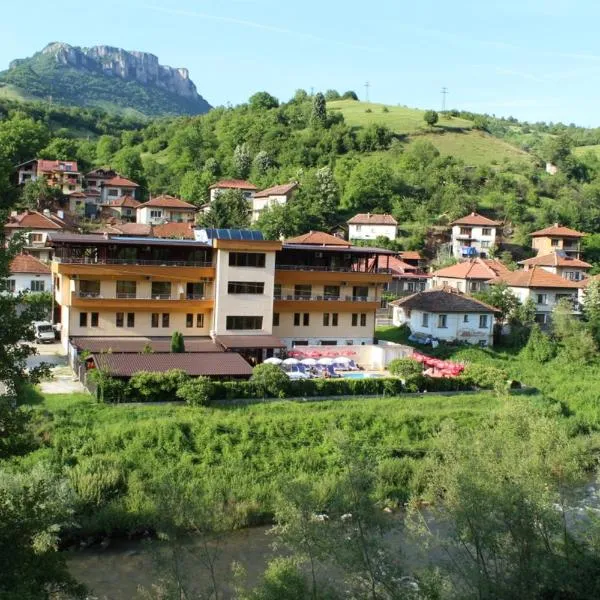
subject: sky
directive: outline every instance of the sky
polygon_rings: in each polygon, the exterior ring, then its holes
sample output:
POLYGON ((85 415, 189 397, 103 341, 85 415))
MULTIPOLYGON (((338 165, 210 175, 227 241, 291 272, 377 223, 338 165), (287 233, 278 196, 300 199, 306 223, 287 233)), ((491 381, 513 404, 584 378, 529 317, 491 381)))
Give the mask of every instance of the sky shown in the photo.
POLYGON ((29 56, 53 40, 81 46, 103 44, 150 52, 158 56, 161 64, 187 68, 200 93, 213 105, 244 103, 255 91, 266 90, 284 102, 299 88, 319 90, 354 90, 364 100, 368 80, 370 101, 414 107, 440 109, 442 105, 441 87, 448 88, 446 107, 530 120, 561 121, 586 126, 600 127, 598 103, 600 92, 600 38, 596 32, 600 16, 600 2, 589 0, 505 0, 501 2, 465 0, 377 0, 373 3, 355 0, 152 0, 101 0, 95 3, 78 0, 29 0, 25 4, 0 0, 0 71, 13 59, 29 56))

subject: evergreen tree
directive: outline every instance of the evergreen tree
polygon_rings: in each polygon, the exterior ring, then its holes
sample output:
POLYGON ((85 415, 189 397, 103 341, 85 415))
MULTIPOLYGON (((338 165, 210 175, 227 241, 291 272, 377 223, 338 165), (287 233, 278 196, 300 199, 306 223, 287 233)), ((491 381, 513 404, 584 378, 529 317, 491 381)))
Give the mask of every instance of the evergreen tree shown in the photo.
POLYGON ((244 197, 240 189, 222 191, 211 203, 209 210, 200 216, 199 220, 199 224, 204 227, 215 228, 245 228, 249 226, 250 207, 248 202, 244 197))
POLYGON ((236 146, 233 157, 233 163, 234 173, 236 177, 243 179, 248 178, 252 164, 252 160, 248 144, 244 143, 236 146))
POLYGON ((174 331, 172 335, 171 342, 171 353, 185 353, 185 346, 184 339, 182 333, 178 331, 174 331))
POLYGON ((326 101, 324 95, 319 92, 314 96, 311 118, 311 123, 313 127, 325 127, 327 120, 326 101))

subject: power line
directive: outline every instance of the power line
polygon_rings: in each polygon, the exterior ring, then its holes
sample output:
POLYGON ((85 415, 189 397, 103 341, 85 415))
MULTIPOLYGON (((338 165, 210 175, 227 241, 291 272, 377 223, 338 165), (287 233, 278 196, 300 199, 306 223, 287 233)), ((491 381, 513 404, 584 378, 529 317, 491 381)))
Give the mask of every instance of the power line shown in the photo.
POLYGON ((365 96, 366 100, 366 102, 369 102, 369 93, 370 83, 367 81, 364 85, 366 92, 365 96))
POLYGON ((447 88, 444 86, 441 91, 442 97, 442 112, 444 112, 446 108, 446 95, 449 93, 447 88))

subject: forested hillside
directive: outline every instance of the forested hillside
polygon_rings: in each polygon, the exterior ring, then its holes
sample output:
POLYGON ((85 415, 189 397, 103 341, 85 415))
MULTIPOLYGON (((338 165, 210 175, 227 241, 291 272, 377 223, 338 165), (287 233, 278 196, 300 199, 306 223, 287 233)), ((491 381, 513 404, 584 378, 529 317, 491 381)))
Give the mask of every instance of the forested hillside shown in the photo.
MULTIPOLYGON (((0 102, 0 144, 6 182, 11 165, 36 155, 58 159, 77 158, 84 170, 95 165, 109 165, 142 184, 145 194, 170 193, 202 206, 208 199, 208 187, 222 177, 247 178, 260 187, 296 180, 302 184, 295 203, 266 212, 259 225, 270 235, 292 235, 310 229, 332 229, 357 212, 390 212, 400 221, 404 247, 420 247, 428 227, 445 224, 468 211, 477 210, 508 222, 515 243, 527 243, 527 233, 556 221, 590 233, 600 232, 600 159, 592 152, 572 152, 573 146, 595 142, 598 132, 569 126, 525 123, 451 111, 432 126, 422 121, 423 112, 411 111, 409 119, 401 119, 403 109, 334 99, 326 105, 323 95, 312 97, 300 89, 290 101, 282 104, 266 92, 256 93, 248 102, 233 108, 219 107, 202 116, 156 119, 148 123, 94 111, 0 102), (450 136, 476 135, 489 159, 473 164, 455 143, 453 151, 440 150, 440 141, 450 136), (554 177, 544 171, 545 159, 554 162, 560 170, 554 177), (502 156, 496 152, 499 144, 509 147, 514 154, 502 156), (506 143, 510 140, 521 144, 521 148, 506 143), (525 138, 532 144, 526 154, 525 138)), ((3 194, 4 201, 18 202, 16 190, 3 194)))

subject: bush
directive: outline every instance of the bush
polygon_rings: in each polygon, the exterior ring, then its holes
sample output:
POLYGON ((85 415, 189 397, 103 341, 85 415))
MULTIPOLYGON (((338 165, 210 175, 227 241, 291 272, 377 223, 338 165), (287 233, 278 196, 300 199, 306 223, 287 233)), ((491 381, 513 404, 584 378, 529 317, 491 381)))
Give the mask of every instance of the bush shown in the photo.
POLYGON ((188 404, 192 406, 201 406, 208 405, 213 397, 214 391, 214 384, 208 377, 199 377, 195 379, 187 381, 177 389, 176 393, 177 397, 183 399, 188 404))
POLYGON ((290 381, 286 373, 278 366, 269 364, 259 364, 253 368, 253 372, 250 380, 258 395, 264 397, 271 396, 284 398, 286 394, 290 381))
POLYGON ((388 369, 391 374, 397 376, 404 378, 422 374, 423 371, 422 364, 411 358, 399 358, 391 361, 388 365, 388 369))
POLYGON ((130 392, 134 401, 147 402, 170 401, 176 400, 176 391, 189 379, 186 373, 181 370, 174 369, 162 373, 158 372, 139 372, 134 374, 131 378, 129 384, 130 392))
POLYGON ((540 363, 544 363, 547 362, 555 357, 557 350, 556 345, 550 338, 550 337, 542 332, 538 324, 534 324, 531 330, 528 341, 523 350, 523 355, 527 358, 540 363))
POLYGON ((433 110, 429 110, 425 112, 423 117, 425 122, 431 127, 433 127, 438 121, 439 117, 437 112, 433 110))
POLYGON ((488 389, 500 391, 506 390, 508 386, 508 374, 505 370, 495 367, 482 364, 472 364, 467 367, 462 377, 463 380, 481 389, 488 389))
POLYGON ((93 509, 105 504, 113 498, 123 492, 125 486, 121 470, 119 466, 114 460, 103 457, 85 457, 76 465, 68 471, 70 482, 79 499, 86 508, 93 509))

